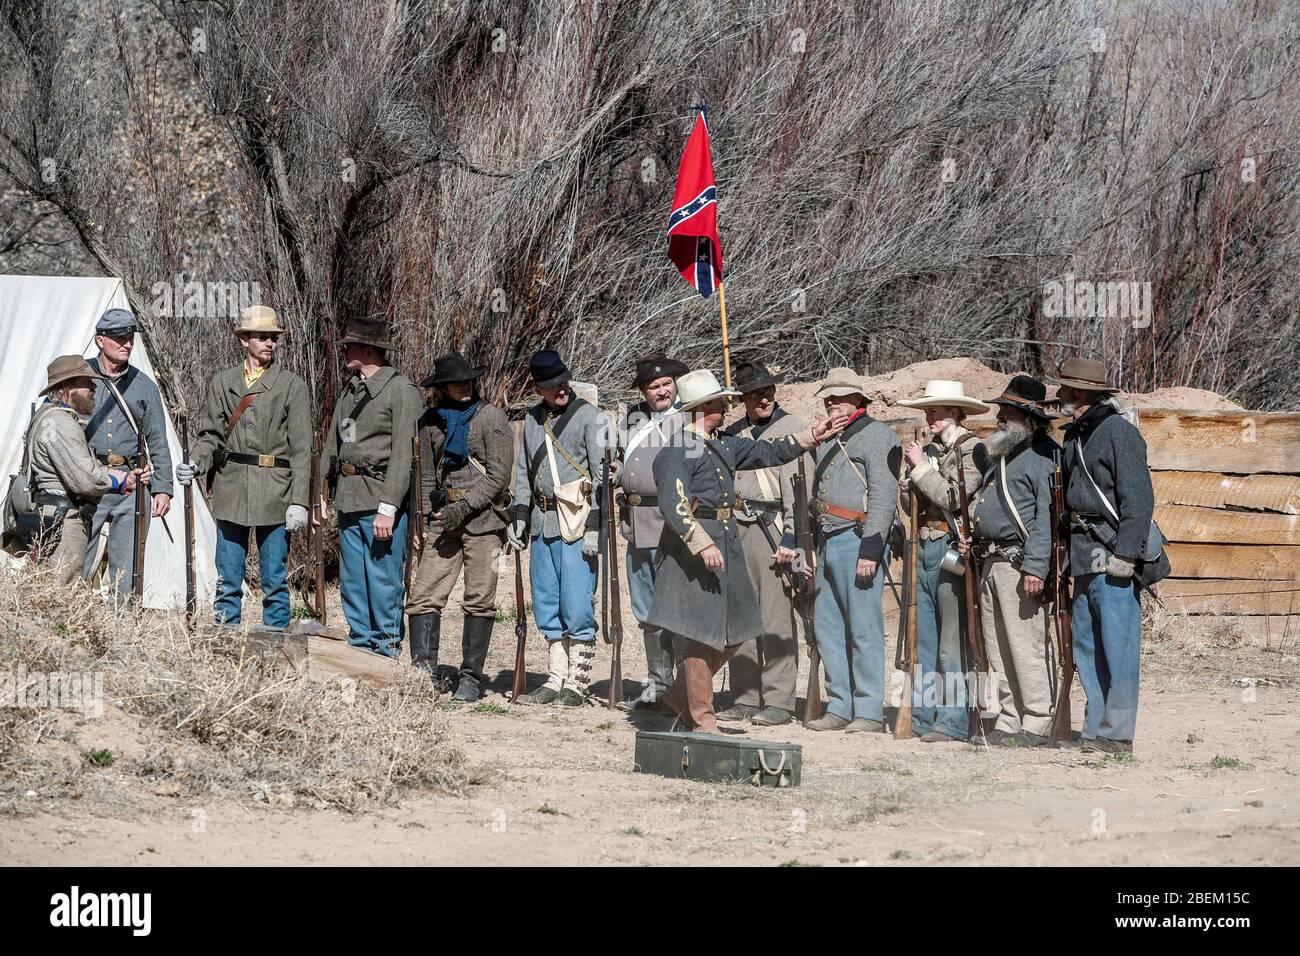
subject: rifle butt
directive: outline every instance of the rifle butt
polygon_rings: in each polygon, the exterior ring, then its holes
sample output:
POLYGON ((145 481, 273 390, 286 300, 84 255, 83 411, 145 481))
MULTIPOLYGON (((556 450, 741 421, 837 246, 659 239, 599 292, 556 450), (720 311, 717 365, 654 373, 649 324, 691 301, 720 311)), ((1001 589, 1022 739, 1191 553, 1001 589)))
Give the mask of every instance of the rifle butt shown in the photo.
POLYGON ((527 678, 525 657, 527 635, 526 610, 524 601, 521 556, 517 550, 515 554, 516 649, 511 701, 516 702, 526 691, 526 682, 527 678))

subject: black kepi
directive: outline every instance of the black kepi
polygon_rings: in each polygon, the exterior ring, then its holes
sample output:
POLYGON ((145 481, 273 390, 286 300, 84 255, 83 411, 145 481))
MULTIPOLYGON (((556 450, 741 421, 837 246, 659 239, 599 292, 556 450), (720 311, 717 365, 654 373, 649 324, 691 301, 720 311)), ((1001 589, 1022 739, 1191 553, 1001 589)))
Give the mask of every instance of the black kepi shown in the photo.
POLYGON ((662 377, 669 376, 675 379, 687 373, 689 369, 685 364, 677 360, 669 358, 662 351, 636 360, 635 365, 635 375, 632 383, 633 387, 639 387, 662 377))

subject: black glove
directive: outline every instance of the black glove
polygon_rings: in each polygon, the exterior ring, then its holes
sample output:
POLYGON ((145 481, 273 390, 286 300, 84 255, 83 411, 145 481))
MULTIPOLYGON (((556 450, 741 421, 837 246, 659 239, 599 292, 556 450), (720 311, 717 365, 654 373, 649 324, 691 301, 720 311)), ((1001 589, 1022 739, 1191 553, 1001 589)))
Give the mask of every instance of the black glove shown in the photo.
POLYGON ((441 526, 445 532, 454 531, 462 526, 468 518, 471 510, 468 502, 460 500, 448 504, 441 509, 441 526))

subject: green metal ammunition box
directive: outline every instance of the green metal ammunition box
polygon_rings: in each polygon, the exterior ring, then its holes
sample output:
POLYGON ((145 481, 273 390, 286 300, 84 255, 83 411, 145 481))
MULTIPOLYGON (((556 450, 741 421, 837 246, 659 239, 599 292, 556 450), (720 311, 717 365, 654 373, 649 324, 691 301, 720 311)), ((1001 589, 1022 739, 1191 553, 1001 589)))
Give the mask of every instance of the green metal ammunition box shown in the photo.
POLYGON ((637 732, 634 771, 685 779, 720 782, 749 782, 755 785, 783 788, 799 786, 801 781, 802 749, 798 744, 685 732, 637 732))

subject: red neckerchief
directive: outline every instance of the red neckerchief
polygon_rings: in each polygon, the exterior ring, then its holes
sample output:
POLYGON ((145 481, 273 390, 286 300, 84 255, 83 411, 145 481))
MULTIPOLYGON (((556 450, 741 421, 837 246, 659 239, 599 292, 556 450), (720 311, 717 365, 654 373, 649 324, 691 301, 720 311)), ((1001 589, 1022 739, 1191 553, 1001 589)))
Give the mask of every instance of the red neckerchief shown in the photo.
POLYGON ((849 418, 844 427, 846 429, 855 421, 860 417, 868 413, 868 409, 865 407, 860 407, 849 418))

